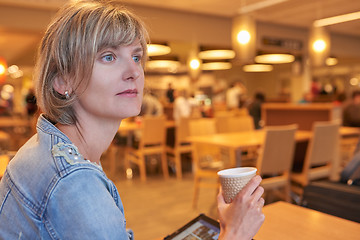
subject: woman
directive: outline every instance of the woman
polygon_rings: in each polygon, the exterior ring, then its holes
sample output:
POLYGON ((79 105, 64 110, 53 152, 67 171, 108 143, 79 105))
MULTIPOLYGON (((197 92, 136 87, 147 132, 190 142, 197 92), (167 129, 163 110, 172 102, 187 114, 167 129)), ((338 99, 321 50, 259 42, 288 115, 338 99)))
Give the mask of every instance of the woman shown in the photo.
MULTIPOLYGON (((60 10, 48 28, 40 46, 35 75, 36 97, 43 113, 38 119, 37 132, 19 151, 9 164, 6 172, 0 183, 0 239, 127 239, 133 237, 126 230, 124 211, 120 197, 115 186, 106 176, 101 167, 100 156, 107 149, 114 137, 122 119, 139 114, 141 106, 144 83, 143 67, 146 59, 146 47, 147 33, 141 21, 131 13, 124 9, 107 1, 89 1, 72 2, 60 10)), ((264 219, 261 209, 264 203, 261 195, 263 190, 258 186, 261 180, 259 177, 252 180, 245 191, 241 192, 233 204, 225 204, 219 194, 219 213, 222 231, 221 236, 225 239, 232 239, 242 237, 249 239, 255 234, 264 219)))

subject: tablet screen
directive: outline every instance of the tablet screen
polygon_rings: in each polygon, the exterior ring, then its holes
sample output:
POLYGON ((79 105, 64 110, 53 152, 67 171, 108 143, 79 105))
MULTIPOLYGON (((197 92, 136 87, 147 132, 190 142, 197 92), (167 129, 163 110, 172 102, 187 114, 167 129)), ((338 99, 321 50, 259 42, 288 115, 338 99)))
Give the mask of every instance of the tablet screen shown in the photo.
POLYGON ((174 233, 164 239, 168 240, 217 240, 220 232, 219 223, 216 221, 202 214, 197 217, 184 226, 174 233))

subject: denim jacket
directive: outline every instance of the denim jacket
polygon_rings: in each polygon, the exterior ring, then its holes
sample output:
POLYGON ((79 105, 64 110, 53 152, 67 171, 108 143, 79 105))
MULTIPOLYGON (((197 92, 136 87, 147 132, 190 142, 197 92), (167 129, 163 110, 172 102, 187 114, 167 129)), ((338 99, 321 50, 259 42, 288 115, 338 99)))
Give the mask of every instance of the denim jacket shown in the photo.
POLYGON ((131 234, 126 231, 126 224, 122 202, 115 186, 106 176, 101 167, 84 159, 69 139, 41 114, 37 124, 37 133, 21 148, 10 162, 0 184, 0 239, 118 239, 132 239, 131 234))

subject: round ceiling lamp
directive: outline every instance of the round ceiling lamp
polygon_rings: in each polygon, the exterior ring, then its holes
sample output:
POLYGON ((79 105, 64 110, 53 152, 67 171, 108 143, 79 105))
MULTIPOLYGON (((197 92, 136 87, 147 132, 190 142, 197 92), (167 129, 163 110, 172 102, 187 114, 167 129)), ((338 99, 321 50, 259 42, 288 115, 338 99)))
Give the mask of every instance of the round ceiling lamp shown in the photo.
POLYGON ((294 61, 295 59, 295 57, 293 55, 289 54, 262 54, 264 55, 259 55, 255 57, 255 61, 256 63, 271 64, 275 64, 290 63, 294 61))
POLYGON ((237 35, 237 41, 241 44, 246 44, 250 42, 251 37, 250 33, 246 30, 241 30, 237 35))
POLYGON ((146 69, 149 70, 155 70, 166 71, 176 73, 180 66, 180 62, 179 61, 171 60, 151 60, 146 62, 146 69))
POLYGON ((149 56, 157 56, 169 54, 171 52, 171 48, 169 46, 158 44, 147 44, 148 57, 149 56))
POLYGON ((329 57, 327 58, 326 58, 325 62, 327 66, 333 66, 337 64, 338 63, 338 59, 334 57, 329 57))
POLYGON ((201 51, 198 56, 199 56, 200 59, 212 60, 229 59, 233 59, 235 56, 235 52, 232 50, 228 50, 222 49, 224 50, 218 49, 220 50, 211 50, 201 51))
POLYGON ((232 64, 228 62, 209 62, 207 63, 203 63, 202 66, 202 70, 225 70, 230 69, 232 68, 232 64))
POLYGON ((265 64, 247 64, 249 65, 244 65, 243 67, 243 71, 246 72, 269 72, 273 70, 273 66, 265 64))
POLYGON ((194 59, 196 58, 192 59, 189 61, 189 65, 190 69, 195 70, 199 69, 201 64, 199 60, 200 59, 194 59))
POLYGON ((7 64, 5 59, 0 57, 0 83, 3 83, 4 82, 6 78, 7 68, 7 64))

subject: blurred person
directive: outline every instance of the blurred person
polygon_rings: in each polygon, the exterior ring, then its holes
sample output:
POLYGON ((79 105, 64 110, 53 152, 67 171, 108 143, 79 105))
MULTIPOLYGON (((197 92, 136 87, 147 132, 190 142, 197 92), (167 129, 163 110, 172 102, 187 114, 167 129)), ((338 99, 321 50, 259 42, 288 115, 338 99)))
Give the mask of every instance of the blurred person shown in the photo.
POLYGON ((225 80, 216 78, 213 86, 212 89, 213 94, 212 101, 214 105, 222 105, 226 103, 226 94, 227 84, 225 80))
POLYGON ((36 101, 36 97, 35 94, 34 89, 31 88, 25 98, 27 114, 31 117, 32 116, 36 113, 38 109, 36 101))
POLYGON ((169 83, 168 86, 168 88, 166 92, 167 99, 169 103, 173 103, 175 99, 174 92, 175 91, 172 86, 172 83, 169 83))
POLYGON ((175 93, 175 98, 173 112, 173 117, 176 122, 179 122, 181 118, 189 118, 191 115, 193 106, 192 101, 192 100, 188 95, 188 94, 187 90, 183 89, 179 90, 176 90, 175 93))
POLYGON ((346 94, 343 92, 339 92, 341 93, 336 94, 336 98, 333 102, 334 105, 337 106, 341 106, 345 103, 343 102, 346 102, 346 94))
POLYGON ((299 100, 299 102, 297 103, 301 104, 308 103, 312 103, 314 99, 314 97, 312 93, 313 92, 307 92, 303 94, 303 98, 299 100))
POLYGON ((230 109, 239 108, 242 99, 242 95, 246 94, 245 93, 245 88, 242 84, 242 83, 238 81, 234 83, 233 83, 229 89, 227 89, 226 94, 226 104, 228 109, 230 109))
POLYGON ((265 101, 265 97, 264 93, 260 92, 256 92, 253 100, 248 106, 249 115, 253 117, 255 129, 260 129, 261 127, 260 120, 261 122, 261 106, 265 101))
POLYGON ((355 127, 360 127, 360 90, 356 90, 352 93, 352 97, 350 101, 350 102, 344 104, 342 117, 343 123, 344 126, 355 127))
MULTIPOLYGON (((110 1, 82 0, 70 2, 60 9, 46 31, 40 45, 34 77, 37 101, 42 113, 37 122, 37 133, 21 148, 10 162, 0 183, 0 239, 133 239, 132 234, 127 231, 123 205, 114 183, 108 179, 101 166, 100 159, 102 154, 110 145, 118 129, 122 119, 140 114, 144 83, 144 73, 143 69, 146 59, 147 33, 142 22, 132 13, 110 1)), ((219 239, 251 239, 259 229, 264 220, 263 208, 264 200, 261 196, 264 190, 260 185, 261 177, 255 176, 230 204, 226 204, 220 192, 217 199, 221 231, 219 239)))
POLYGON ((142 116, 147 115, 156 116, 160 116, 164 114, 163 106, 156 96, 154 94, 150 93, 145 93, 147 94, 144 94, 142 103, 140 115, 142 116))

